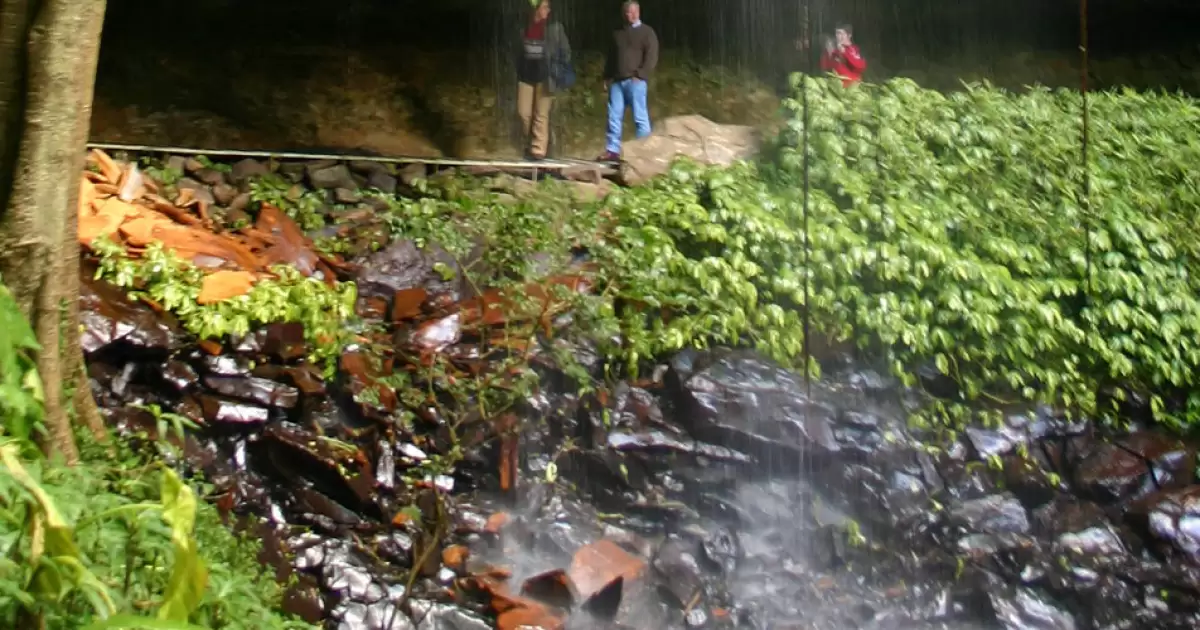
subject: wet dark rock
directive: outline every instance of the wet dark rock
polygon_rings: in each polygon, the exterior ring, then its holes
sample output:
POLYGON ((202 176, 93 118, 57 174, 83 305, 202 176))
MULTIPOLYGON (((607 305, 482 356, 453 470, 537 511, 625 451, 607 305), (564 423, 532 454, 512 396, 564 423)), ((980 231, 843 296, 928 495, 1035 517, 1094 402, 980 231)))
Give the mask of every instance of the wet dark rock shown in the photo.
POLYGON ((989 429, 978 427, 966 427, 965 433, 977 456, 982 459, 994 456, 1007 454, 1019 445, 1026 443, 1027 437, 1025 431, 1005 424, 996 429, 989 429))
POLYGON ((359 203, 362 199, 362 195, 358 191, 340 187, 333 190, 333 201, 338 204, 350 205, 359 203))
POLYGON ((1196 458, 1195 447, 1159 432, 1143 431, 1126 436, 1116 441, 1122 448, 1141 457, 1151 466, 1152 478, 1156 486, 1161 489, 1180 488, 1193 484, 1196 477, 1196 458))
POLYGON ((1077 627, 1074 617, 1066 612, 1044 595, 1027 588, 1019 587, 1012 590, 998 587, 988 591, 989 599, 998 621, 1008 630, 1073 630, 1077 627))
POLYGON ((254 377, 230 377, 209 375, 204 377, 204 384, 214 391, 225 396, 258 403, 265 406, 289 409, 295 407, 299 399, 299 393, 296 389, 271 380, 254 377))
POLYGON ((417 630, 491 630, 492 625, 481 617, 456 606, 413 599, 410 603, 412 618, 416 623, 417 630))
POLYGON ((343 532, 347 526, 353 528, 365 524, 364 520, 360 515, 321 492, 309 487, 301 487, 294 490, 294 494, 292 498, 302 513, 299 517, 318 529, 331 535, 343 532))
POLYGON ((174 170, 181 174, 186 172, 188 160, 185 156, 173 155, 166 158, 164 162, 164 168, 174 170))
MULTIPOLYGON (((302 182, 305 176, 306 164, 299 162, 281 162, 277 167, 276 172, 289 182, 294 184, 302 182)), ((333 162, 326 162, 326 165, 333 164, 333 162)))
POLYGON ((346 164, 352 173, 360 175, 368 175, 373 172, 390 172, 394 167, 390 164, 374 160, 364 159, 347 160, 346 164))
POLYGON ((732 575, 736 569, 738 561, 742 558, 742 550, 736 535, 729 528, 719 527, 708 533, 702 542, 702 548, 708 560, 719 566, 726 575, 732 575))
POLYGON ((950 497, 962 501, 981 498, 996 492, 999 486, 998 474, 980 462, 955 459, 952 452, 938 457, 935 461, 939 475, 944 480, 945 490, 950 497))
POLYGON ((701 546, 694 541, 672 535, 661 544, 651 565, 659 576, 663 586, 674 598, 674 604, 681 609, 687 607, 697 595, 703 592, 706 584, 706 572, 700 563, 701 546))
POLYGON ((331 496, 357 509, 362 509, 372 503, 374 480, 369 460, 360 449, 352 445, 311 432, 289 422, 278 422, 263 430, 263 440, 267 445, 272 463, 286 475, 292 477, 301 476, 317 484, 331 496))
POLYGON ((246 192, 242 192, 232 199, 227 207, 228 211, 227 218, 230 222, 236 222, 242 220, 247 224, 250 224, 250 216, 244 213, 251 201, 251 195, 246 192))
POLYGON ((911 531, 913 522, 929 515, 931 503, 924 484, 915 470, 911 472, 894 469, 889 472, 886 468, 873 465, 847 464, 842 469, 837 487, 842 490, 842 502, 849 506, 852 511, 862 514, 865 521, 883 526, 883 531, 900 534, 911 531))
POLYGON ((1075 532, 1070 532, 1060 535, 1055 541, 1056 548, 1073 552, 1079 554, 1087 554, 1093 556, 1115 556, 1125 554, 1124 544, 1114 529, 1106 524, 1100 524, 1075 532))
POLYGON ((1143 496, 1162 487, 1178 487, 1191 483, 1194 474, 1195 452, 1178 441, 1156 433, 1141 432, 1115 442, 1095 442, 1076 470, 1075 477, 1076 484, 1098 500, 1117 501, 1143 496))
POLYGON ((118 342, 143 350, 166 351, 177 349, 182 338, 178 322, 171 315, 160 315, 144 304, 131 301, 122 290, 106 282, 93 279, 86 269, 81 272, 80 318, 83 328, 81 343, 83 350, 90 355, 118 342))
POLYGON ((1003 493, 962 502, 950 508, 950 516, 953 522, 970 532, 988 534, 1028 534, 1031 528, 1026 510, 1017 498, 1010 493, 1003 493))
POLYGON ((747 455, 732 449, 696 441, 686 437, 678 438, 657 429, 638 433, 628 433, 616 431, 609 433, 607 437, 607 446, 618 451, 639 451, 653 453, 673 452, 706 456, 715 460, 742 463, 751 463, 756 460, 747 455))
POLYGON ((461 318, 460 313, 455 313, 422 323, 408 335, 407 343, 424 352, 439 352, 458 341, 462 335, 462 330, 460 324, 461 318))
POLYGON ((295 322, 269 324, 252 331, 237 342, 234 348, 237 352, 269 357, 286 362, 302 358, 306 355, 306 343, 303 324, 295 322))
POLYGON ((414 630, 415 626, 409 618, 393 603, 389 601, 383 601, 372 604, 365 604, 355 601, 348 601, 337 608, 333 613, 334 618, 338 620, 337 630, 414 630))
POLYGON ((1029 450, 1029 456, 1023 457, 1018 454, 1003 457, 1004 487, 1013 492, 1027 508, 1034 508, 1042 505, 1053 499, 1061 492, 1067 489, 1066 485, 1053 470, 1041 449, 1036 447, 1029 450))
POLYGON ((395 177, 383 171, 376 171, 369 174, 367 178, 366 186, 380 191, 387 194, 395 194, 398 183, 395 177))
POLYGON ((664 426, 664 415, 656 397, 647 390, 621 383, 614 393, 614 403, 613 425, 619 427, 640 428, 659 427, 664 426))
POLYGON ((537 574, 524 580, 521 585, 521 595, 532 598, 538 601, 568 611, 576 605, 575 599, 574 586, 564 569, 553 569, 552 570, 537 574))
MULTIPOLYGON (((215 202, 220 205, 226 207, 234 201, 239 194, 237 188, 226 183, 219 183, 213 186, 212 192, 215 202)), ((229 224, 233 224, 236 220, 231 220, 229 224)))
POLYGON ((417 180, 426 179, 429 175, 428 168, 425 164, 419 163, 412 163, 399 168, 398 172, 398 176, 401 182, 407 187, 412 187, 416 184, 417 180))
POLYGON ((1196 565, 1200 565, 1200 484, 1186 488, 1161 491, 1147 496, 1131 505, 1128 512, 1129 519, 1141 530, 1147 533, 1168 556, 1177 555, 1196 565))
POLYGON ((305 396, 323 396, 327 391, 322 373, 314 366, 307 364, 292 366, 282 366, 270 364, 256 366, 252 372, 253 376, 287 383, 295 387, 305 396))
POLYGON ((330 166, 313 165, 307 168, 308 179, 312 186, 319 189, 334 189, 341 188, 353 190, 357 190, 358 186, 349 169, 345 165, 335 164, 330 166))
POLYGON ((751 353, 735 352, 712 357, 711 363, 693 374, 677 373, 672 380, 679 383, 678 397, 683 419, 696 438, 713 441, 756 454, 785 454, 796 455, 817 452, 831 453, 840 450, 831 427, 838 414, 832 404, 806 398, 804 386, 796 376, 751 353))
POLYGON ((334 562, 327 561, 323 566, 321 571, 323 585, 328 591, 337 592, 348 599, 359 602, 369 604, 375 603, 385 598, 387 594, 386 588, 374 580, 368 569, 363 566, 357 566, 346 561, 340 559, 334 562))
POLYGON ((204 420, 204 416, 203 409, 199 401, 193 395, 185 395, 180 400, 173 411, 179 414, 198 424, 203 424, 204 420))
POLYGON ((941 475, 938 471, 932 457, 927 453, 923 451, 919 451, 914 455, 921 472, 922 479, 931 492, 937 493, 945 490, 945 482, 941 475))
POLYGON ((1029 435, 1034 439, 1075 437, 1086 434, 1090 429, 1090 424, 1085 418, 1077 418, 1071 419, 1064 416, 1059 412, 1046 406, 1039 406, 1033 413, 1033 417, 1027 425, 1029 435))
POLYGON ((231 168, 230 178, 233 183, 240 185, 255 177, 262 176, 269 173, 268 167, 263 163, 251 158, 245 158, 233 164, 231 168))
POLYGON ((172 359, 165 362, 162 368, 162 379, 178 392, 182 393, 186 391, 198 382, 199 377, 195 370, 188 364, 178 360, 172 359))
POLYGON ((176 186, 180 191, 187 190, 191 191, 193 198, 203 203, 207 206, 215 205, 215 200, 208 186, 196 180, 189 177, 183 177, 176 182, 176 186))
POLYGON ((299 412, 299 422, 306 428, 323 434, 336 436, 348 428, 345 413, 332 399, 325 397, 303 397, 299 412))
POLYGON ((342 355, 340 363, 341 375, 345 382, 345 388, 361 411, 364 419, 381 420, 397 408, 398 400, 395 391, 390 387, 379 381, 380 368, 373 365, 370 357, 361 352, 347 352, 342 355))
POLYGON ((137 371, 138 366, 133 363, 126 363, 115 375, 111 382, 112 392, 120 397, 127 397, 129 386, 137 371))
POLYGON ((376 540, 376 548, 381 557, 399 566, 411 566, 414 543, 412 538, 406 533, 402 531, 394 531, 388 534, 382 535, 376 540))
POLYGON ((922 390, 937 398, 948 399, 957 398, 960 392, 957 382, 951 377, 941 372, 932 361, 916 368, 914 372, 918 379, 922 390))
POLYGON ((219 170, 212 168, 204 168, 197 171, 193 174, 200 182, 209 186, 225 185, 226 181, 225 174, 219 170))
POLYGON ((615 508, 628 505, 632 496, 630 492, 645 488, 648 481, 641 466, 634 464, 615 452, 609 451, 590 451, 577 450, 567 452, 558 459, 559 472, 580 484, 582 489, 589 493, 597 504, 615 508))
POLYGON ((355 312, 364 319, 385 320, 387 316, 389 307, 388 301, 382 297, 374 296, 364 296, 360 295, 356 301, 355 312))
POLYGON ((246 376, 250 374, 251 369, 246 359, 232 355, 213 355, 203 354, 198 359, 199 367, 206 373, 224 376, 246 376))
POLYGON ((1073 555, 1076 559, 1082 559, 1092 566, 1116 560, 1124 561, 1128 559, 1130 551, 1139 551, 1140 541, 1126 528, 1111 522, 1103 509, 1095 503, 1076 500, 1064 495, 1033 511, 1034 531, 1044 540, 1048 541, 1056 552, 1073 555))
POLYGON ((269 410, 264 407, 248 404, 222 397, 206 394, 200 394, 197 398, 202 408, 205 420, 214 423, 245 424, 259 424, 267 422, 269 418, 269 410))
POLYGON ((120 373, 120 369, 112 364, 95 361, 89 361, 87 367, 90 387, 101 408, 121 407, 121 403, 113 395, 113 383, 120 373))

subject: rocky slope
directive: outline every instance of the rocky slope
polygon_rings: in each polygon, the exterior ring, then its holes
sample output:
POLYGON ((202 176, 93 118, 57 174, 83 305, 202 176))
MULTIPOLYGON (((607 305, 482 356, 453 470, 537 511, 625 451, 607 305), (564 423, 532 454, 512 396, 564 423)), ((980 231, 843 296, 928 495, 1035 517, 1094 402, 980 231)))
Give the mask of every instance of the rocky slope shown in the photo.
MULTIPOLYGON (((581 368, 602 382, 607 363, 564 323, 552 285, 589 292, 587 256, 576 256, 569 269, 525 290, 541 304, 547 332, 518 347, 500 333, 518 321, 503 295, 447 277, 441 270, 460 261, 381 230, 382 208, 367 187, 405 194, 437 174, 350 163, 243 162, 227 165, 177 157, 155 162, 138 183, 130 166, 96 155, 81 202, 81 241, 106 233, 136 257, 155 239, 204 269, 203 297, 216 303, 245 296, 281 262, 323 282, 356 281, 355 343, 341 349, 332 372, 307 357, 311 342, 302 325, 274 323, 219 341, 201 341, 152 299, 133 300, 85 268, 84 336, 93 390, 114 425, 130 436, 158 431, 155 404, 198 425, 180 445, 181 464, 215 485, 212 497, 236 525, 261 538, 280 579, 295 578, 286 607, 311 622, 334 628, 454 630, 538 628, 1193 628, 1200 622, 1200 501, 1194 445, 1144 426, 1113 434, 1046 408, 1012 408, 999 427, 972 427, 950 443, 906 428, 906 414, 930 395, 903 387, 851 352, 821 353, 825 376, 810 383, 750 352, 721 349, 668 356, 648 376, 582 392, 567 373, 581 368), (510 409, 488 421, 455 415, 454 384, 515 370, 514 356, 532 377, 510 409), (259 199, 269 172, 286 182, 279 199, 317 199, 285 210, 259 199), (336 238, 342 251, 319 251, 312 237, 336 238)), ((518 174, 476 173, 516 203, 532 192, 518 174)), ((592 183, 575 185, 588 196, 603 192, 592 183)))

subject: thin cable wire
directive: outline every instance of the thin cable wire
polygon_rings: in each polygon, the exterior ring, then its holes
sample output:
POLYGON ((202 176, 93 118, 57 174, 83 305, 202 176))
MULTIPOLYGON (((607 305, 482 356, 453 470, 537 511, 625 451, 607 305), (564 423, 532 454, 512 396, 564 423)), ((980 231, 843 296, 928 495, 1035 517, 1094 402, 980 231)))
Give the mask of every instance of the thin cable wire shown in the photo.
MULTIPOLYGON (((804 9, 805 13, 805 35, 808 45, 806 52, 806 75, 803 80, 802 93, 802 106, 803 126, 802 137, 803 159, 803 179, 802 218, 804 241, 804 301, 803 324, 803 357, 806 398, 811 402, 811 369, 810 326, 811 310, 810 277, 811 247, 809 229, 810 201, 810 131, 811 119, 809 97, 809 83, 814 72, 812 48, 815 34, 810 13, 811 0, 806 0, 804 9)), ((808 425, 808 405, 805 405, 805 425, 808 425)))
POLYGON ((1080 24, 1081 84, 1082 114, 1081 137, 1082 184, 1081 207, 1083 211, 1085 231, 1085 270, 1084 293, 1085 304, 1090 300, 1092 277, 1091 207, 1090 200, 1091 187, 1089 161, 1089 131, 1090 127, 1088 89, 1089 62, 1088 39, 1088 0, 1080 0, 1080 24))

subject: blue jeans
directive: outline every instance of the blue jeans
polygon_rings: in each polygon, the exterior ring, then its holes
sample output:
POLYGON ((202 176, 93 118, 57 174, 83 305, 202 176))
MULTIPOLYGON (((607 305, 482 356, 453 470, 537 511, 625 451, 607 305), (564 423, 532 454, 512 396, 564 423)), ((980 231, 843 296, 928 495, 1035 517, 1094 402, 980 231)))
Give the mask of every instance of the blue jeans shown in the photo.
POLYGON ((607 140, 606 151, 619 154, 621 149, 623 121, 626 103, 632 108, 637 137, 642 138, 651 134, 651 126, 647 104, 647 81, 632 78, 611 83, 609 90, 607 140))

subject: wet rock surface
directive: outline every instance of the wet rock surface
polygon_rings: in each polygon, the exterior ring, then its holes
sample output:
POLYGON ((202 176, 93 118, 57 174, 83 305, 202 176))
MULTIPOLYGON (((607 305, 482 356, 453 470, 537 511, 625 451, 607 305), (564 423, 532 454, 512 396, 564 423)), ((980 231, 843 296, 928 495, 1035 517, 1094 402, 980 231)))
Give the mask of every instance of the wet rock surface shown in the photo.
MULTIPOLYGON (((401 397, 395 383, 413 377, 403 361, 437 354, 459 375, 478 374, 493 357, 480 350, 488 326, 504 325, 507 316, 488 310, 490 295, 470 296, 435 272, 436 252, 402 241, 358 258, 345 270, 375 303, 360 300, 360 314, 379 326, 394 354, 376 358, 355 347, 342 354, 332 378, 306 362, 302 327, 274 324, 202 349, 174 321, 85 273, 81 303, 92 388, 114 427, 126 433, 154 432, 156 420, 137 405, 157 404, 202 425, 178 445, 185 463, 212 483, 218 506, 264 541, 264 556, 281 579, 295 577, 285 608, 325 628, 446 630, 751 628, 756 629, 1040 628, 1056 630, 1200 627, 1200 496, 1193 444, 1149 430, 1109 434, 1045 408, 1009 409, 999 426, 972 426, 948 444, 911 431, 903 420, 924 397, 849 359, 834 361, 824 377, 811 383, 749 351, 683 351, 650 371, 655 377, 582 396, 549 358, 551 346, 571 352, 583 368, 599 374, 604 365, 582 340, 542 340, 533 355, 541 385, 494 426, 466 425, 455 430, 465 458, 456 471, 436 467, 452 446, 450 423, 428 400, 401 397)), ((317 163, 294 169, 295 178, 354 193, 375 167, 317 163)), ((247 160, 213 186, 240 186, 264 165, 247 160)), ((202 187, 218 178, 197 168, 191 177, 202 187)))
MULTIPOLYGON (((309 368, 257 347, 215 356, 151 343, 168 369, 135 367, 96 347, 92 383, 110 407, 141 399, 181 410, 192 399, 208 429, 194 460, 242 514, 257 516, 278 540, 281 571, 305 579, 289 593, 288 607, 333 628, 960 628, 1185 628, 1200 621, 1200 487, 1183 481, 1192 447, 1149 433, 1110 438, 1070 436, 1046 429, 1048 410, 1031 410, 1000 428, 964 432, 961 442, 931 453, 903 426, 905 394, 869 370, 835 373, 812 385, 748 352, 684 353, 659 370, 661 381, 621 386, 599 407, 569 392, 543 388, 524 412, 540 419, 542 429, 522 436, 519 473, 508 492, 478 476, 465 492, 450 483, 406 484, 401 478, 439 448, 437 440, 393 430, 385 422, 400 404, 393 398, 354 402, 379 380, 365 364, 328 383, 309 368), (403 506, 420 503, 419 492, 446 492, 457 524, 449 538, 466 546, 422 556, 429 537, 403 506), (1125 444, 1106 466, 1089 463, 1112 444, 1125 444), (1053 457, 1018 456, 1018 444, 1032 453, 1055 452, 1053 457), (419 575, 406 598, 414 564, 419 575)), ((86 310, 102 303, 85 296, 86 310)))

